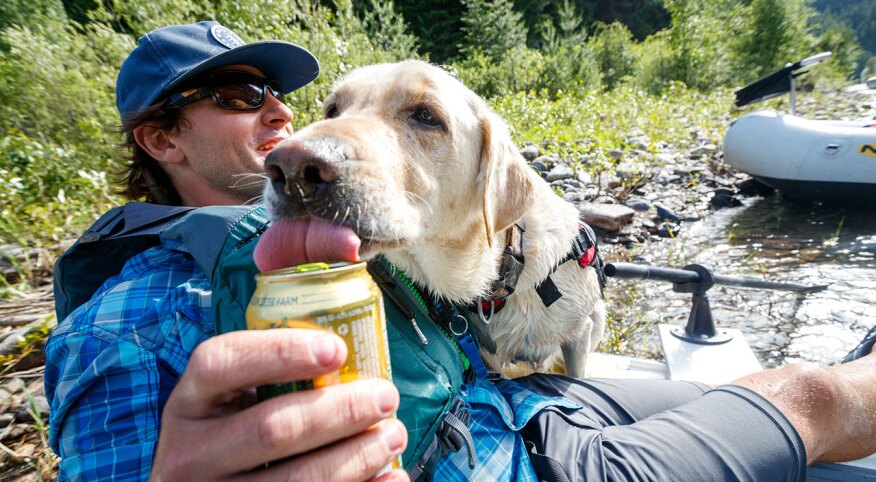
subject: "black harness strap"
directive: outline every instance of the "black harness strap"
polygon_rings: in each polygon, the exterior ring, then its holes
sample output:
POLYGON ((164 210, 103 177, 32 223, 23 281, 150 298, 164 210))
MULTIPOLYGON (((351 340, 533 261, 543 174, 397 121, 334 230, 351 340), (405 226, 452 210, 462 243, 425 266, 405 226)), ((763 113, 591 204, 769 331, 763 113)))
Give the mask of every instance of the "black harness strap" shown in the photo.
POLYGON ((603 269, 603 261, 598 249, 595 234, 590 226, 582 222, 579 226, 579 230, 576 236, 572 241, 572 246, 570 250, 552 269, 547 277, 535 288, 545 306, 548 307, 562 296, 550 276, 561 265, 572 260, 576 260, 582 269, 593 265, 597 273, 602 297, 604 298, 605 276, 603 269))

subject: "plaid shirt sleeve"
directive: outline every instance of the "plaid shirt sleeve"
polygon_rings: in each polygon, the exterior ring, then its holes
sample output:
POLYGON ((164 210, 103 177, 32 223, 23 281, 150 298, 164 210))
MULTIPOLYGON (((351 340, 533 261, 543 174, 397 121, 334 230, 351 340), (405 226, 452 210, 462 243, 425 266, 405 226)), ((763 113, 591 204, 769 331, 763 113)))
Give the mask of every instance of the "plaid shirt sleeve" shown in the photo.
POLYGON ((91 299, 58 324, 46 345, 46 393, 50 403, 50 445, 61 458, 59 480, 144 480, 148 478, 159 432, 161 411, 195 347, 213 334, 213 320, 210 305, 210 287, 206 278, 189 255, 168 245, 151 249, 129 260, 120 274, 106 282, 91 299))

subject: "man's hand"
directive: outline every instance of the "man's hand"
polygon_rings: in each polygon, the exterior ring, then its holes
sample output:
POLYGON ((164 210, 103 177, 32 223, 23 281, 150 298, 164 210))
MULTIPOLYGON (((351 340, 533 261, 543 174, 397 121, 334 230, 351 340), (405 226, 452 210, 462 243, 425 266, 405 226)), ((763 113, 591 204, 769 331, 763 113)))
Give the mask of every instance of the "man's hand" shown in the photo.
MULTIPOLYGON (((273 329, 261 331, 240 331, 214 337, 204 342, 195 350, 183 375, 171 394, 163 412, 162 424, 151 476, 151 480, 209 480, 231 478, 246 480, 358 481, 372 479, 406 447, 407 435, 402 423, 390 417, 398 408, 399 396, 394 384, 384 380, 366 380, 284 395, 244 408, 242 401, 252 397, 252 386, 310 379, 337 369, 343 364, 347 350, 342 340, 336 336, 314 330, 292 329, 273 329)), ((380 481, 409 480, 405 472, 399 468, 376 479, 380 481)))

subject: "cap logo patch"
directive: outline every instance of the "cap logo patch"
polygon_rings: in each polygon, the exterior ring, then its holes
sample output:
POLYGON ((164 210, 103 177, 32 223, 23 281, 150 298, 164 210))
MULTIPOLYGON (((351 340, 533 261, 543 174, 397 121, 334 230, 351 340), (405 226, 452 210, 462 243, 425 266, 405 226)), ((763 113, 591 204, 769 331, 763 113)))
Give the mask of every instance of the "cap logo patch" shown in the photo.
POLYGON ((211 26, 210 32, 211 36, 221 44, 230 49, 233 49, 245 45, 245 42, 236 34, 224 26, 218 25, 211 26))

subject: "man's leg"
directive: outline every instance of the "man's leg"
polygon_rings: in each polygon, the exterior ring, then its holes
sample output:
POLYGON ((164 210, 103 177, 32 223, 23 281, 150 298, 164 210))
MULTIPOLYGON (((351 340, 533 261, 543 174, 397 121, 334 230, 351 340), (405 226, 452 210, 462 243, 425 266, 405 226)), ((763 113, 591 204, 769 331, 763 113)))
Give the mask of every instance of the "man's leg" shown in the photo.
POLYGON ((853 460, 876 452, 876 353, 851 362, 824 368, 807 366, 791 365, 750 375, 733 383, 747 388, 765 397, 789 419, 801 437, 806 448, 807 462, 853 460))
POLYGON ((516 381, 548 396, 562 396, 583 405, 581 409, 574 410, 552 407, 539 412, 526 426, 522 434, 533 452, 552 459, 559 463, 570 480, 707 481, 802 481, 805 475, 805 448, 790 421, 763 396, 744 387, 728 386, 711 389, 707 385, 661 380, 580 380, 554 375, 536 374, 516 381))

